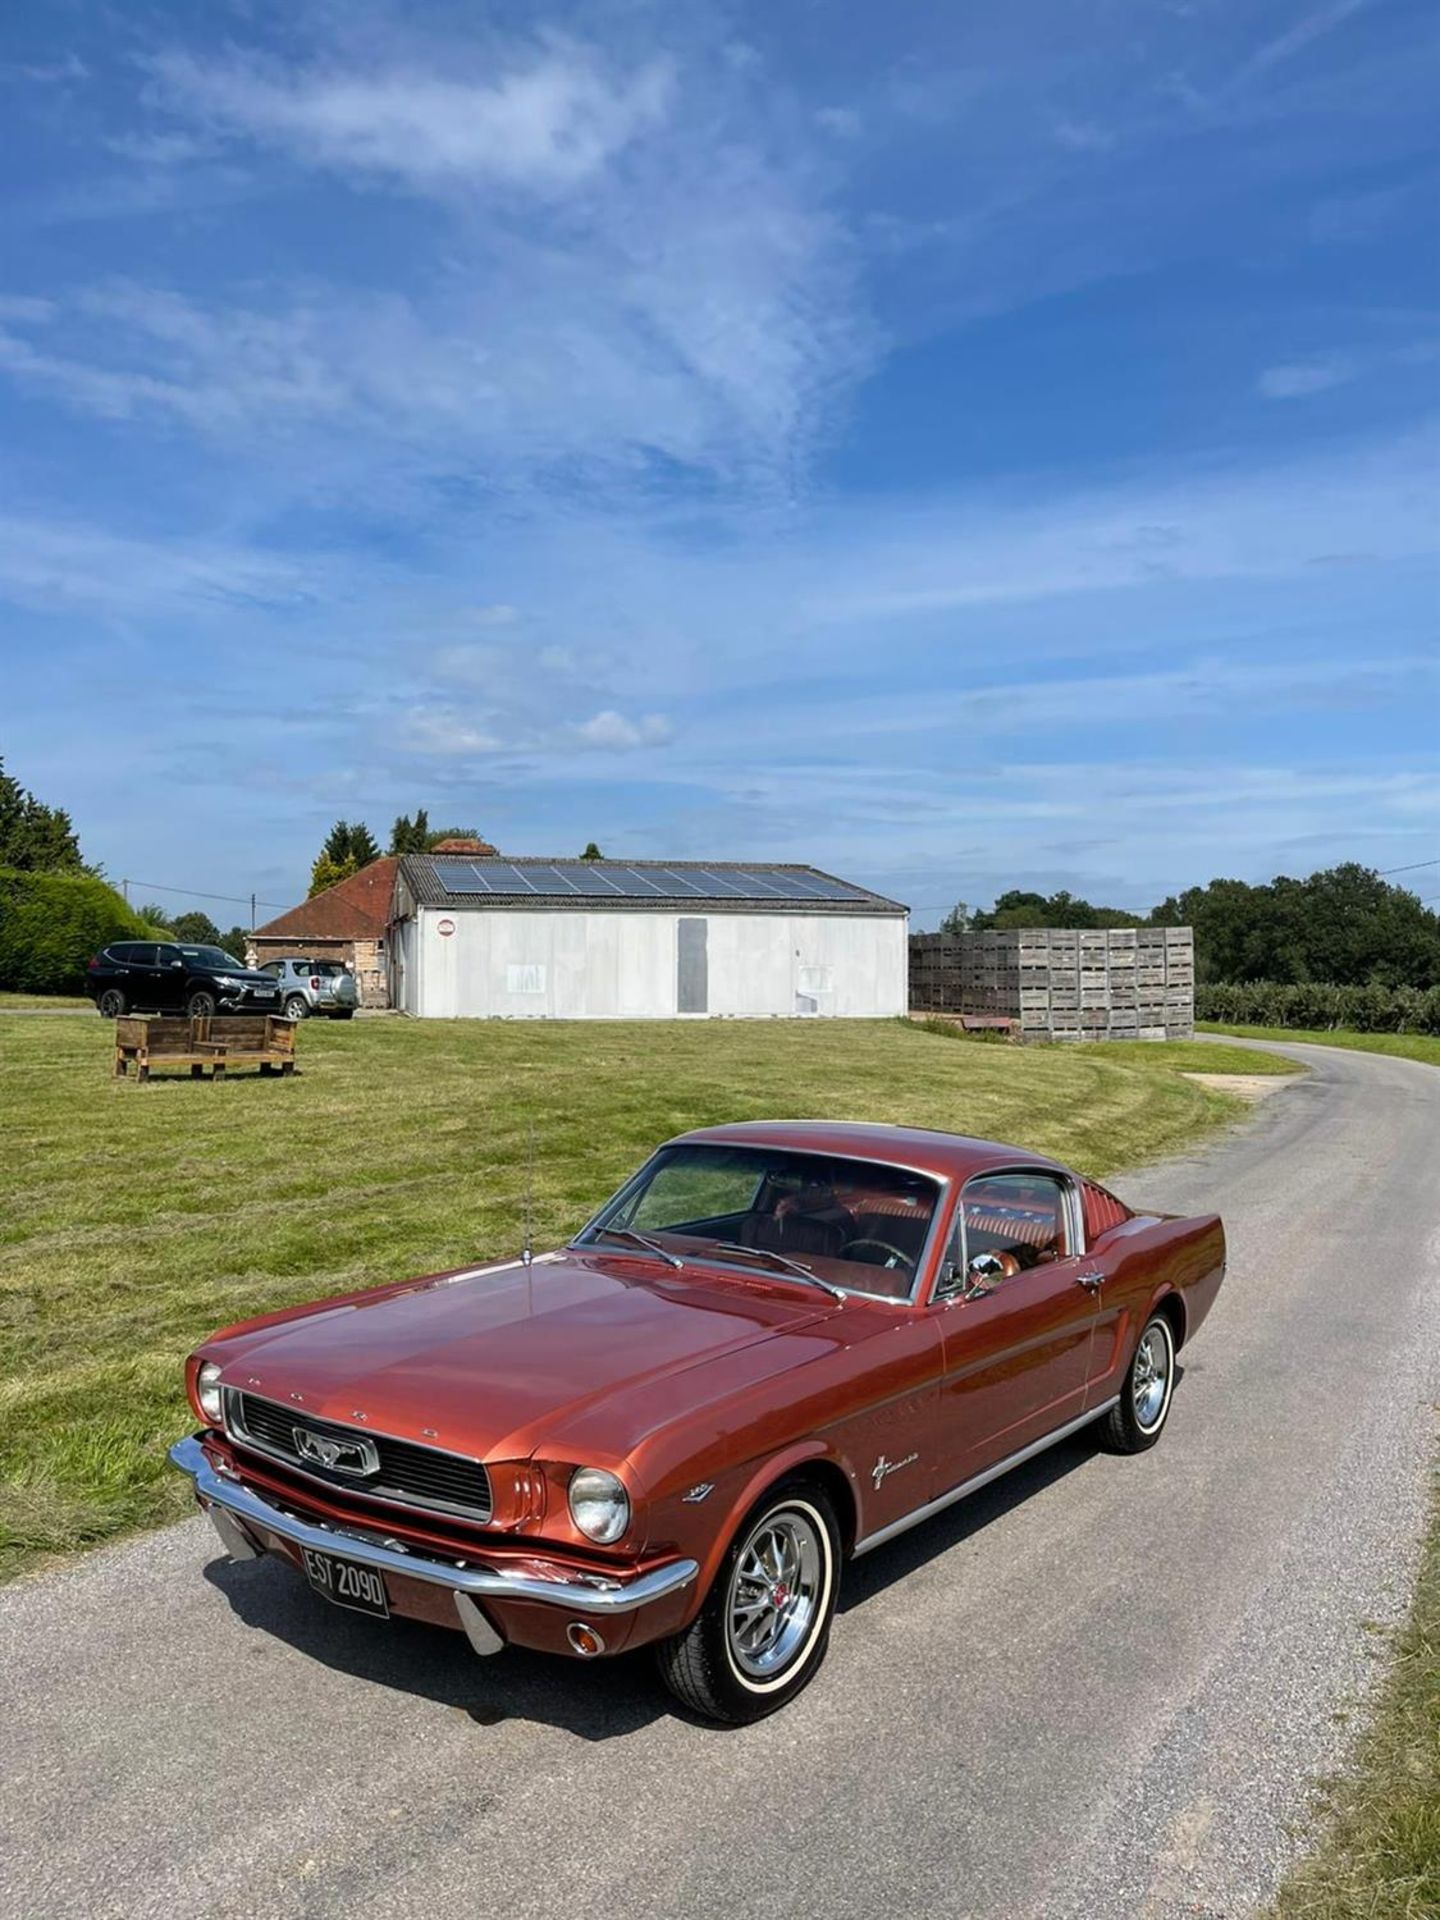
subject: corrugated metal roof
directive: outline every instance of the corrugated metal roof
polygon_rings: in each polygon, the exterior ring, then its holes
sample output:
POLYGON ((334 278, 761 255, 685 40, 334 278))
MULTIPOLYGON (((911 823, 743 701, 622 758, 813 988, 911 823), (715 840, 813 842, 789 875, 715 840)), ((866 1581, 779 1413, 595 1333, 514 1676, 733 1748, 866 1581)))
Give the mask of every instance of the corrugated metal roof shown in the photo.
POLYGON ((404 856, 399 877, 418 905, 463 910, 521 906, 541 910, 589 908, 624 911, 705 907, 706 911, 781 910, 804 913, 904 913, 904 905, 808 865, 794 863, 548 859, 533 857, 488 860, 428 854, 404 856))

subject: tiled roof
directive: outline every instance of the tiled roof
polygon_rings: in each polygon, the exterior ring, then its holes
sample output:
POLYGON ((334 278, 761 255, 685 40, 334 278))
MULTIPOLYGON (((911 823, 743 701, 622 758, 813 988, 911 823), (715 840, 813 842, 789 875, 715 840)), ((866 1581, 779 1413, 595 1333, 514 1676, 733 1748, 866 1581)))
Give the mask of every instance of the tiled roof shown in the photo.
POLYGON ((397 858, 384 855, 351 876, 255 930, 255 938, 295 940, 318 939, 371 939, 383 937, 390 918, 397 858))

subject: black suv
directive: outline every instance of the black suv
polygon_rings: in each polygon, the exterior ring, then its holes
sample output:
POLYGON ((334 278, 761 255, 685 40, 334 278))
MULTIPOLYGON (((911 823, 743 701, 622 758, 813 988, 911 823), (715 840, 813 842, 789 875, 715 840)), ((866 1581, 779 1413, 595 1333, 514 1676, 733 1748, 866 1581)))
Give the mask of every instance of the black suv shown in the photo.
POLYGON ((87 964, 87 989, 102 1016, 114 1018, 128 1011, 186 1013, 192 1015, 280 1012, 280 994, 276 981, 267 974, 247 969, 218 947, 149 941, 120 941, 107 946, 87 964))

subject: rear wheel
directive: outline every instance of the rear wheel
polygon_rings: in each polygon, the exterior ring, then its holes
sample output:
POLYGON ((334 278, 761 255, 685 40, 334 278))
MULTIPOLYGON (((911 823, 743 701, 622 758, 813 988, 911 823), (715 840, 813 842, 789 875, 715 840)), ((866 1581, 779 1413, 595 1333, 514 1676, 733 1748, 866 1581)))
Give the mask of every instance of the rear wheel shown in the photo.
POLYGON ((308 1015, 308 1005, 302 994, 293 994, 285 999, 283 1007, 284 1016, 293 1022, 301 1021, 308 1015))
POLYGON ((204 990, 197 990, 189 996, 186 1003, 187 1015, 196 1018, 213 1016, 216 1011, 217 1002, 214 994, 204 990))
POLYGON ((348 1020, 353 1017, 354 1009, 342 1009, 334 1012, 331 1017, 335 1019, 348 1020))
POLYGON ((1155 1445, 1168 1417, 1175 1379, 1175 1337, 1168 1317, 1157 1313, 1148 1321, 1142 1331, 1118 1401, 1102 1425, 1102 1438, 1113 1451, 1134 1454, 1155 1445))
POLYGON ((755 1721, 788 1703, 812 1679, 826 1652, 838 1590, 839 1528, 827 1497, 810 1482, 791 1481, 767 1492, 737 1531, 699 1614, 687 1630, 661 1643, 657 1650, 662 1678, 681 1701, 697 1713, 724 1723, 755 1721))
POLYGON ((102 1017, 113 1019, 123 1015, 126 1009, 126 996, 120 987, 109 987, 102 992, 97 1001, 97 1009, 102 1017))

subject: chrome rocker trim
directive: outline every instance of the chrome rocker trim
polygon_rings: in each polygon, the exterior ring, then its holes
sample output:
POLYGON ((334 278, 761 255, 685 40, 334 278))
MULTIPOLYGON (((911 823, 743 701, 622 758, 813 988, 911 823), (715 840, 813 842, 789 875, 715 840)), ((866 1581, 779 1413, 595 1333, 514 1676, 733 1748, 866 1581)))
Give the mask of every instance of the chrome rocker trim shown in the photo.
POLYGON ((853 1557, 857 1557, 885 1543, 994 1481, 1018 1466, 1100 1418, 1116 1405, 1120 1397, 1118 1393, 943 1494, 858 1541, 853 1550, 853 1557))
POLYGON ((452 1590, 463 1625, 469 1633, 476 1610, 466 1598, 540 1602, 584 1615, 611 1617, 626 1614, 691 1585, 700 1571, 695 1560, 677 1559, 629 1580, 583 1575, 557 1580, 509 1574, 471 1565, 464 1566, 387 1546, 339 1527, 330 1528, 307 1522, 281 1509, 239 1483, 222 1477, 210 1464, 198 1439, 191 1435, 169 1448, 170 1462, 193 1479, 197 1495, 228 1552, 235 1558, 254 1557, 259 1550, 236 1523, 248 1521, 299 1546, 334 1554, 374 1568, 452 1590))

